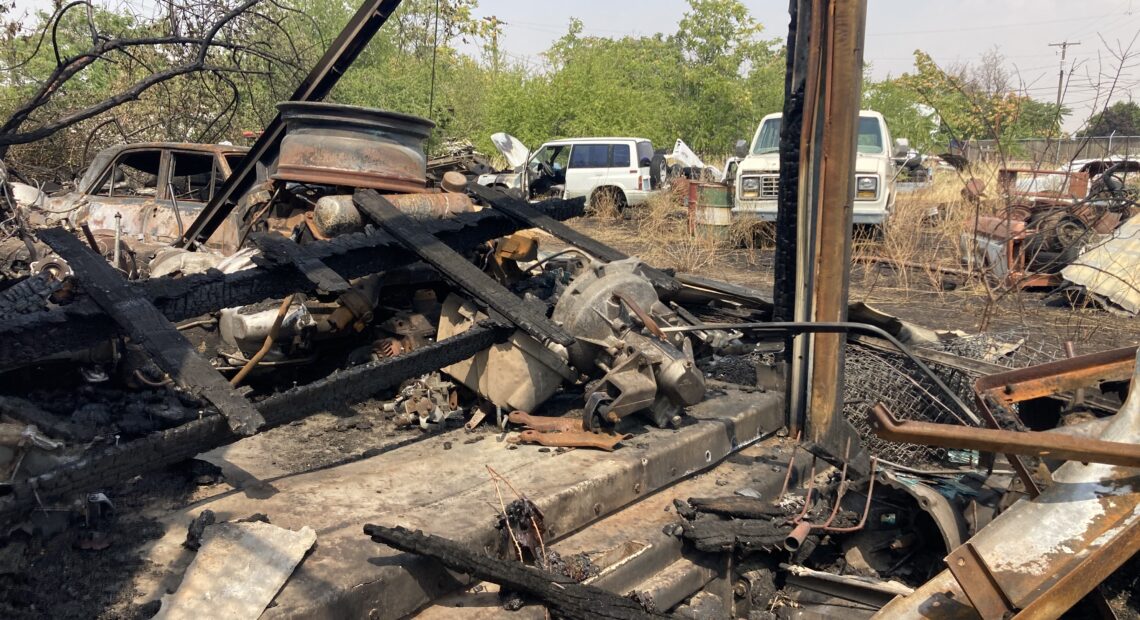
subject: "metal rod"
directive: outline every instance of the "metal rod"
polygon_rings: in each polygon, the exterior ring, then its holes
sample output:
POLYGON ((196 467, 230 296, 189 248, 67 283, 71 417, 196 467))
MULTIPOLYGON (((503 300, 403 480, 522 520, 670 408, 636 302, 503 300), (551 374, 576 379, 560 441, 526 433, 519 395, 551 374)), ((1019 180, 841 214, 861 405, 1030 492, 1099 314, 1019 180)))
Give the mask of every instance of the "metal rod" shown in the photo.
POLYGON ((871 425, 879 437, 893 441, 951 448, 980 450, 989 452, 1017 454, 1090 463, 1100 463, 1129 467, 1140 467, 1140 445, 1069 436, 1056 433, 1010 431, 913 421, 898 421, 881 402, 871 408, 871 425))
POLYGON ((119 269, 120 255, 121 230, 122 228, 121 224, 122 214, 117 212, 114 217, 115 221, 114 242, 113 256, 112 263, 115 269, 119 269))
POLYGON ((289 309, 297 294, 294 294, 287 297, 283 300, 273 323, 260 349, 248 361, 234 377, 230 380, 230 384, 236 387, 258 364, 261 360, 271 349, 277 338, 283 321, 287 314, 289 309))

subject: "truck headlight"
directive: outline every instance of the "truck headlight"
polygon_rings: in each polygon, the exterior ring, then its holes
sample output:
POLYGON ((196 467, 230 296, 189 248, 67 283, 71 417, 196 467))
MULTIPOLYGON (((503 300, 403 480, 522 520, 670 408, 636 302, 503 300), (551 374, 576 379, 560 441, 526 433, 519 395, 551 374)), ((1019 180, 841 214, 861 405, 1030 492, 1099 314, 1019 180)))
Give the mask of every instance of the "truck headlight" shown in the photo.
POLYGON ((752 176, 750 177, 742 177, 740 191, 741 198, 748 198, 753 199, 759 197, 760 179, 759 177, 752 176))
POLYGON ((873 199, 877 198, 879 180, 877 176, 857 176, 856 199, 873 199))

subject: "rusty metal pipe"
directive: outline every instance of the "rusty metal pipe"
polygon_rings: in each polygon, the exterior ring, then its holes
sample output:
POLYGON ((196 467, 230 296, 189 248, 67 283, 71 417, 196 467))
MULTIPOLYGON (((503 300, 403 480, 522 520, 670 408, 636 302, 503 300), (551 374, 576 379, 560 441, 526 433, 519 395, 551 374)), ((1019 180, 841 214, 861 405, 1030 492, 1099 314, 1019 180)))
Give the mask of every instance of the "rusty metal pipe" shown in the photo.
POLYGON ((871 423, 878 437, 892 441, 950 448, 971 449, 1004 454, 1016 454, 1089 463, 1100 463, 1130 467, 1140 467, 1140 445, 1069 436, 1055 433, 1010 431, 913 421, 898 421, 881 402, 872 407, 871 423))
POLYGON ((981 377, 976 380, 974 387, 976 392, 992 398, 1003 405, 1044 397, 1085 387, 1089 387, 1107 381, 1127 380, 1134 370, 1137 347, 1133 346, 1099 352, 981 377))
POLYGON ((811 523, 802 522, 797 524, 784 540, 784 547, 787 551, 794 552, 800 548, 812 529, 811 523))
POLYGON ((265 355, 269 352, 276 340, 281 326, 296 295, 296 293, 285 298, 279 308, 278 313, 265 339, 261 348, 247 362, 231 380, 230 384, 236 387, 258 364, 265 355))

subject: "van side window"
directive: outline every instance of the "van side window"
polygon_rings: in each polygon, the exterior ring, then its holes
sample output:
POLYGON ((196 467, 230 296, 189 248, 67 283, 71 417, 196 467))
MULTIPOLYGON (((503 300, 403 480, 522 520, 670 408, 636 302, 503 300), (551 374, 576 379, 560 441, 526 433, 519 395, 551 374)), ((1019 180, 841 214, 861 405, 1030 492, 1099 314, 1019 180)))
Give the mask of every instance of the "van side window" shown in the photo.
POLYGON ((615 168, 622 167, 629 167, 631 162, 630 153, 630 148, 628 144, 615 144, 612 148, 612 162, 610 166, 615 168))
POLYGON ((572 150, 569 165, 570 168, 604 168, 609 167, 609 153, 611 145, 603 144, 588 144, 584 145, 575 145, 572 150))
POLYGON ((654 155, 654 151, 651 143, 647 141, 641 141, 637 143, 637 154, 639 165, 642 166, 649 165, 654 155))

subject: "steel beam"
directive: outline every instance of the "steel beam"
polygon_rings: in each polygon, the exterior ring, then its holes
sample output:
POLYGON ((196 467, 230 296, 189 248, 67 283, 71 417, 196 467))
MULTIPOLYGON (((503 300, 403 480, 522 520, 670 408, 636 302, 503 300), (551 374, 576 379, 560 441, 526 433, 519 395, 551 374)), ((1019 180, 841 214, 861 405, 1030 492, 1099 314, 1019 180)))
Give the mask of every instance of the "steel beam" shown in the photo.
MULTIPOLYGON (((799 322, 841 322, 846 321, 855 184, 856 139, 863 67, 862 53, 866 13, 866 0, 811 2, 809 19, 799 16, 796 39, 803 35, 811 42, 807 57, 800 148, 795 320, 799 322)), ((855 472, 866 473, 870 465, 857 434, 841 415, 845 335, 835 333, 798 334, 793 341, 789 392, 790 416, 796 428, 802 425, 804 440, 835 460, 850 460, 855 472)))
POLYGON ((1079 356, 981 377, 975 381, 974 388, 977 393, 992 399, 1002 406, 1008 406, 1018 402, 1050 396, 1084 387, 1092 387, 1108 381, 1123 381, 1131 377, 1135 366, 1137 347, 1133 346, 1079 356))

